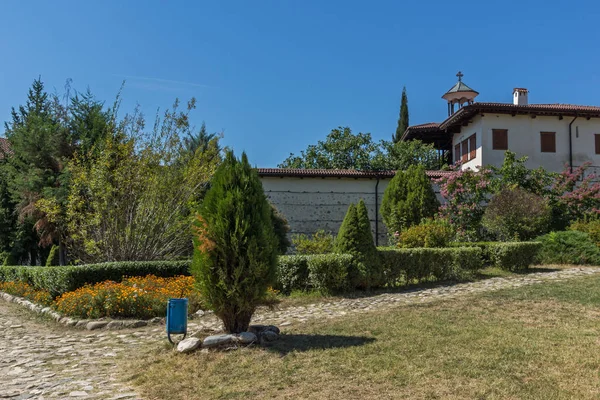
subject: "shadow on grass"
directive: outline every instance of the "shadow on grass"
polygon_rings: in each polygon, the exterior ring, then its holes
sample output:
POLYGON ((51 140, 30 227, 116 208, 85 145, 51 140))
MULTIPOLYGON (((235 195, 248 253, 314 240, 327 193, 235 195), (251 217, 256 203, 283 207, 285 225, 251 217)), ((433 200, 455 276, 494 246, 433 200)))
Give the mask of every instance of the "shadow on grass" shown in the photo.
POLYGON ((268 351, 278 353, 283 356, 295 351, 302 352, 313 350, 322 350, 360 346, 374 342, 374 338, 358 336, 325 335, 313 334, 281 334, 278 341, 272 343, 266 348, 268 351))

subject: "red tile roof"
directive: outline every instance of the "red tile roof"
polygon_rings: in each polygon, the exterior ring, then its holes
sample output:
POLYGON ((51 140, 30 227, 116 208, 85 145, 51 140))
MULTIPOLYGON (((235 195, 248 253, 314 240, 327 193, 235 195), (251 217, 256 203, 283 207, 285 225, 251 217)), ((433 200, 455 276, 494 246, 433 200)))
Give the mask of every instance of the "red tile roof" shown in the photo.
MULTIPOLYGON (((395 175, 395 171, 365 171, 342 169, 293 169, 271 168, 259 168, 257 169, 259 176, 264 177, 319 177, 323 178, 328 177, 336 177, 340 178, 344 177, 353 178, 391 178, 395 175)), ((431 178, 437 178, 451 173, 447 171, 426 171, 427 175, 431 178)))

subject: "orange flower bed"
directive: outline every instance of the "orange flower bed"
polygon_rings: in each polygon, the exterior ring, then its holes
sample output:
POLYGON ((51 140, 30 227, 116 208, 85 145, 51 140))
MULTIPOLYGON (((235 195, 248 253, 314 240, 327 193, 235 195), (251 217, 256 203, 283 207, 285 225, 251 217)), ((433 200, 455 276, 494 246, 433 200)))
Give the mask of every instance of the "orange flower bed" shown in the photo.
POLYGON ((170 278, 163 278, 149 275, 144 277, 132 277, 124 278, 122 282, 118 283, 111 281, 107 281, 92 285, 87 285, 74 291, 65 293, 56 299, 55 304, 57 311, 66 315, 88 318, 99 318, 104 317, 143 318, 162 317, 166 316, 167 301, 171 298, 189 298, 189 311, 193 312, 199 309, 200 301, 199 293, 194 289, 194 278, 189 276, 181 276, 170 278))
POLYGON ((22 297, 28 299, 32 302, 48 306, 53 303, 53 299, 51 295, 48 291, 35 289, 27 283, 19 281, 10 281, 6 282, 0 282, 0 291, 8 293, 15 296, 22 297))

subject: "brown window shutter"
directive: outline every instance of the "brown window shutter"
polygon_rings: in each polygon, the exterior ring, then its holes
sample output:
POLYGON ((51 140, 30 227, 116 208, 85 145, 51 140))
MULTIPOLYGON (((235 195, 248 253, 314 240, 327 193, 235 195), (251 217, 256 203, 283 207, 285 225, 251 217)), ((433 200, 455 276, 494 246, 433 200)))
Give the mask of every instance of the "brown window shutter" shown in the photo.
POLYGON ((595 134, 595 154, 600 154, 600 134, 595 134))
POLYGON ((555 132, 540 132, 541 144, 541 152, 545 152, 554 153, 556 152, 556 141, 555 132))
POLYGON ((505 129, 493 129, 492 132, 492 140, 493 150, 508 150, 508 131, 505 129))
POLYGON ((469 145, 470 151, 469 156, 469 160, 472 160, 476 158, 476 134, 474 134, 469 137, 469 145))
POLYGON ((463 140, 461 144, 462 148, 462 161, 464 162, 468 161, 469 152, 468 151, 468 140, 463 140))
POLYGON ((458 162, 461 159, 460 144, 456 144, 454 147, 454 162, 458 162))

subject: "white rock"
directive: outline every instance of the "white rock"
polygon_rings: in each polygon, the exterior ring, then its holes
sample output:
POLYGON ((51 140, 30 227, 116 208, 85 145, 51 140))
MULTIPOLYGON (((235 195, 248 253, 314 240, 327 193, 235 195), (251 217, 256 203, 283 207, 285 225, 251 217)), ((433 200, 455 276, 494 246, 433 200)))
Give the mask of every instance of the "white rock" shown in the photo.
POLYGON ((198 338, 192 337, 185 339, 178 343, 177 347, 177 351, 181 353, 188 353, 193 351, 200 347, 202 344, 202 340, 198 338))
POLYGON ((253 343, 257 341, 257 337, 254 333, 248 332, 243 332, 238 335, 238 339, 240 343, 244 344, 248 344, 253 343))
POLYGON ((88 396, 88 393, 84 391, 72 391, 74 392, 70 392, 69 396, 74 397, 81 397, 88 396))
POLYGON ((227 334, 223 334, 221 335, 214 335, 206 337, 203 342, 202 347, 209 348, 233 343, 238 340, 235 335, 227 334))

